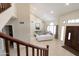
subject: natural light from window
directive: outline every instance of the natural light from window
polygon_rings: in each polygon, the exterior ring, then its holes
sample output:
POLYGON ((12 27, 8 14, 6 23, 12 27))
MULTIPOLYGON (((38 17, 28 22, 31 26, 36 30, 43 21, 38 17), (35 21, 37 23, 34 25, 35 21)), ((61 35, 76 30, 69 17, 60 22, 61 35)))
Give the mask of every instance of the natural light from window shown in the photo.
MULTIPOLYGON (((69 24, 73 24, 76 23, 74 24, 79 23, 79 19, 71 19, 66 22, 69 24)), ((65 21, 62 22, 65 23, 65 21)))
POLYGON ((56 25, 55 27, 54 23, 50 23, 47 28, 47 31, 52 33, 53 34, 57 33, 56 32, 56 25))
POLYGON ((61 41, 64 41, 64 35, 65 29, 64 31, 65 28, 66 27, 62 26, 61 31, 61 41))

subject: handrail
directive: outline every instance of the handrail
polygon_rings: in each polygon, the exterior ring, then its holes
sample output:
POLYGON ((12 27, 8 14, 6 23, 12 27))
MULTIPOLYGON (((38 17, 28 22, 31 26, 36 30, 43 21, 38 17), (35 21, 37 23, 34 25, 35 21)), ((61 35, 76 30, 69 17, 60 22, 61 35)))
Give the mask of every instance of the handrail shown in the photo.
POLYGON ((17 39, 5 34, 5 33, 0 32, 0 38, 4 38, 2 39, 7 40, 14 42, 17 42, 15 43, 19 44, 30 47, 38 49, 42 49, 43 50, 48 51, 49 46, 47 44, 47 48, 39 47, 35 45, 25 42, 21 41, 22 40, 17 39))
POLYGON ((0 32, 0 37, 4 39, 9 40, 14 42, 18 42, 16 43, 21 44, 27 46, 28 45, 30 47, 41 49, 43 49, 48 50, 45 48, 39 47, 26 42, 20 41, 22 40, 17 39, 5 34, 0 32))

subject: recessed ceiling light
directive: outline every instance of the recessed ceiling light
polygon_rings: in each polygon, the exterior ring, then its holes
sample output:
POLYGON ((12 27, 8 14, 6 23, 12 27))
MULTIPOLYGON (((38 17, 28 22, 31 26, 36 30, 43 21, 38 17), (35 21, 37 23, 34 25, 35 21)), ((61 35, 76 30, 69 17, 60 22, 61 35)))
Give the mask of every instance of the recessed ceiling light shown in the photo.
POLYGON ((45 13, 43 17, 46 18, 47 16, 45 13))
POLYGON ((37 10, 37 8, 33 7, 33 10, 37 10))
POLYGON ((66 3, 67 6, 69 6, 69 3, 66 3))
POLYGON ((55 11, 50 11, 51 14, 55 13, 53 12, 55 11))

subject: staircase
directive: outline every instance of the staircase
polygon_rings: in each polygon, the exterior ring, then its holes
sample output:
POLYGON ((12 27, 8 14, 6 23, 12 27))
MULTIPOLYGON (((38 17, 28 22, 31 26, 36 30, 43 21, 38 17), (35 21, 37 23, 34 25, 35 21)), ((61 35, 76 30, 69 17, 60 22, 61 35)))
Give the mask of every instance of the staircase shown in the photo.
MULTIPOLYGON (((9 43, 7 42, 12 41, 14 43, 16 43, 17 51, 17 56, 20 56, 21 52, 20 54, 20 45, 26 46, 25 47, 26 52, 25 50, 26 56, 29 56, 29 48, 31 48, 32 52, 32 56, 36 56, 34 55, 41 56, 48 56, 49 52, 48 54, 49 50, 48 52, 49 48, 48 44, 46 48, 45 48, 34 45, 26 42, 24 42, 18 39, 12 37, 1 32, 0 33, 0 38, 2 38, 5 43, 5 48, 6 56, 10 56, 10 50, 9 43), (36 51, 35 52, 35 50, 36 50, 36 51)), ((14 14, 14 11, 13 6, 9 3, 0 3, 0 30, 2 30, 2 29, 10 19, 14 14)))
MULTIPOLYGON (((14 9, 13 4, 7 3, 0 3, 0 31, 1 33, 2 29, 7 23, 14 14, 14 9)), ((3 44, 3 39, 2 41, 0 37, 0 55, 5 55, 3 44)))

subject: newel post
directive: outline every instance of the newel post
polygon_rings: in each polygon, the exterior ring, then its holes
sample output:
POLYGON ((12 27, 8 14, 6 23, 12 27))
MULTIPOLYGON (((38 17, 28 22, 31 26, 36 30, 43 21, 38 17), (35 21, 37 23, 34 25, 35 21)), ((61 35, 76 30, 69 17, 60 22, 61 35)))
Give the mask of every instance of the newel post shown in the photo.
POLYGON ((48 57, 49 53, 49 45, 47 45, 47 52, 46 54, 48 57))

